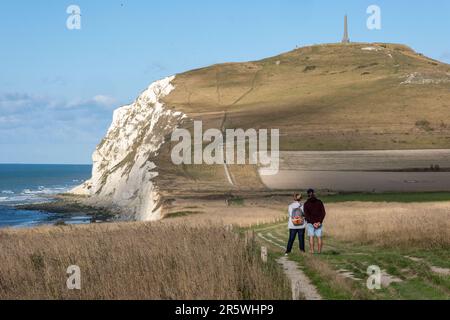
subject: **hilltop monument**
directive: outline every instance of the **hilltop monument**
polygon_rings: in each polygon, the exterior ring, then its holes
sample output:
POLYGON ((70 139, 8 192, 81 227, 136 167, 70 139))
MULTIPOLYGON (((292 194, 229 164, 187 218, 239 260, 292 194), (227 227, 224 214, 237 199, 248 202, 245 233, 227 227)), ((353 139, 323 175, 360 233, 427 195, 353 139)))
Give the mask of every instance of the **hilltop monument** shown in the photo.
POLYGON ((342 42, 343 43, 348 44, 346 43, 350 43, 350 41, 348 33, 348 22, 347 15, 345 15, 344 22, 344 36, 342 42))

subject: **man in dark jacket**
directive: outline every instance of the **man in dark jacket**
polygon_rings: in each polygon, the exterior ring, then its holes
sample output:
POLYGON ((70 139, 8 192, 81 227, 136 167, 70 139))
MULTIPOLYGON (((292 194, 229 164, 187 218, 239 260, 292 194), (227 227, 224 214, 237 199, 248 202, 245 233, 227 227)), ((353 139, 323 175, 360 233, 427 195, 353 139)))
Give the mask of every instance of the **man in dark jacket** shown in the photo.
POLYGON ((321 200, 316 198, 315 193, 313 189, 310 189, 307 191, 308 195, 308 199, 304 205, 304 210, 305 218, 307 222, 307 228, 309 237, 310 249, 310 253, 314 253, 314 237, 317 237, 318 241, 318 253, 321 254, 323 245, 322 236, 322 226, 326 215, 325 208, 321 200))

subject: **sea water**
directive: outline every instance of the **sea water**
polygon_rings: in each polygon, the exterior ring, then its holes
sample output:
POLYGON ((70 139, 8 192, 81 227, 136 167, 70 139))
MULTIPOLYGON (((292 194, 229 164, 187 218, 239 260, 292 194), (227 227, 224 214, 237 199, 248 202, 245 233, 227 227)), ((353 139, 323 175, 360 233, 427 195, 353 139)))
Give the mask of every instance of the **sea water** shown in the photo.
POLYGON ((88 165, 36 165, 14 164, 0 164, 0 228, 9 227, 28 227, 46 224, 52 224, 62 221, 66 223, 89 223, 90 218, 83 214, 68 215, 49 212, 33 211, 16 209, 15 205, 37 203, 52 201, 51 196, 60 193, 66 192, 90 178, 92 166, 88 165))

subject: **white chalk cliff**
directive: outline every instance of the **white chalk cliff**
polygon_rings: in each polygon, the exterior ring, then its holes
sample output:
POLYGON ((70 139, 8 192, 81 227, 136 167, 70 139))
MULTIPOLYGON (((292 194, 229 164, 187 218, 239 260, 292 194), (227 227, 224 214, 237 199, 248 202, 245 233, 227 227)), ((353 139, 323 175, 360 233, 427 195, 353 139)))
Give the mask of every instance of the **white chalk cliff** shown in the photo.
POLYGON ((152 160, 157 156, 159 150, 165 141, 165 137, 172 133, 186 116, 182 113, 171 110, 162 104, 161 99, 175 89, 171 82, 176 78, 172 76, 151 84, 132 104, 117 109, 114 114, 112 123, 105 137, 97 147, 93 155, 93 169, 92 178, 73 190, 72 193, 85 195, 89 195, 99 205, 118 208, 124 217, 141 221, 149 221, 161 219, 161 210, 159 194, 153 180, 158 174, 157 168, 152 160))

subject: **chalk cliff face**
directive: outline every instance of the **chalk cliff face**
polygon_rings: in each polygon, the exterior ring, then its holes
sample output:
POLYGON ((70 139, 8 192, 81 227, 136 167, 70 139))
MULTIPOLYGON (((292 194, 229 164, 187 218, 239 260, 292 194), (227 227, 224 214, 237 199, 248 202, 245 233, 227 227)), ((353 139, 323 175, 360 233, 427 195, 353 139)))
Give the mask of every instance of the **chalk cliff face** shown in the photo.
POLYGON ((153 161, 167 138, 186 116, 180 112, 174 112, 163 105, 161 99, 169 94, 175 88, 172 84, 174 76, 156 82, 150 85, 148 89, 141 94, 134 103, 115 110, 112 123, 106 135, 96 149, 93 155, 93 169, 92 178, 71 192, 78 194, 89 195, 96 204, 120 209, 123 218, 145 221, 157 220, 161 218, 161 207, 159 201, 158 189, 153 180, 159 173, 153 161))

